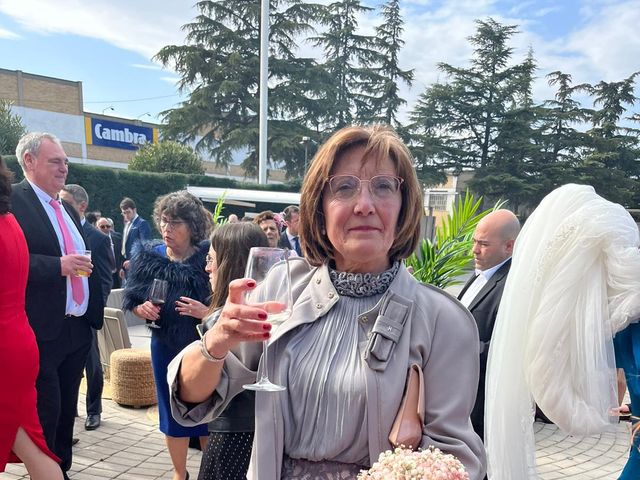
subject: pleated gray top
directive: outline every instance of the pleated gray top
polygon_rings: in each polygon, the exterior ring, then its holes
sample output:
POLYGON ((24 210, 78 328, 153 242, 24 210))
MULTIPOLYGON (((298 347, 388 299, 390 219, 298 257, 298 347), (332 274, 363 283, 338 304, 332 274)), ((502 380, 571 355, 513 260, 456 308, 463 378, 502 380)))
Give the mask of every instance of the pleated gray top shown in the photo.
POLYGON ((338 462, 369 466, 367 418, 367 407, 364 352, 371 323, 363 325, 357 319, 359 315, 373 308, 381 298, 383 294, 377 294, 361 298, 342 296, 326 316, 288 333, 285 353, 276 368, 286 377, 287 390, 278 394, 284 421, 284 453, 294 459, 304 459, 317 462, 327 460, 338 462))

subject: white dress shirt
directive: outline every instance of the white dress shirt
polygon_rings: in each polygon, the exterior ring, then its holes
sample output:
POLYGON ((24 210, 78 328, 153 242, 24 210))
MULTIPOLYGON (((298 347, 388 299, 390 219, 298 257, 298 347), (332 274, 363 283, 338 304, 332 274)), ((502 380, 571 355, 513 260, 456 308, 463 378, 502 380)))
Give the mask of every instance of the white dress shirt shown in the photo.
POLYGON ((497 270, 498 270, 512 257, 508 257, 507 259, 495 266, 483 271, 476 269, 475 273, 476 277, 472 284, 468 287, 460 301, 464 306, 468 308, 478 294, 487 283, 497 270))
MULTIPOLYGON (((64 246, 64 238, 60 229, 54 208, 49 203, 52 199, 58 201, 58 199, 54 199, 35 184, 27 180, 32 187, 43 207, 52 225, 58 239, 62 256, 72 252, 66 252, 64 246)), ((81 316, 85 314, 88 306, 89 296, 88 277, 81 277, 82 284, 84 295, 84 299, 82 303, 78 304, 73 300, 70 277, 66 277, 66 300, 65 315, 81 316)), ((65 208, 61 204, 61 210, 63 218, 71 235, 76 250, 85 250, 86 248, 83 238, 72 218, 69 215, 65 208)))

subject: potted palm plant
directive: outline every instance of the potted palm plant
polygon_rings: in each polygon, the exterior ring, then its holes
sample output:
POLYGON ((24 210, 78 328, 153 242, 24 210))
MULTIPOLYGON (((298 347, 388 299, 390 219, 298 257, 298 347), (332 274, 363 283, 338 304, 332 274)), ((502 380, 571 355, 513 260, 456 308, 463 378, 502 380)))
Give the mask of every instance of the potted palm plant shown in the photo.
POLYGON ((447 215, 440 226, 436 229, 435 240, 427 238, 423 239, 417 251, 405 260, 406 266, 412 268, 414 277, 421 282, 431 284, 443 289, 447 287, 463 283, 464 279, 463 275, 469 271, 471 261, 473 257, 471 251, 473 244, 472 236, 478 222, 485 216, 492 211, 502 207, 505 202, 501 201, 497 203, 490 209, 479 211, 482 201, 482 197, 476 198, 467 191, 454 207, 452 213, 447 215))

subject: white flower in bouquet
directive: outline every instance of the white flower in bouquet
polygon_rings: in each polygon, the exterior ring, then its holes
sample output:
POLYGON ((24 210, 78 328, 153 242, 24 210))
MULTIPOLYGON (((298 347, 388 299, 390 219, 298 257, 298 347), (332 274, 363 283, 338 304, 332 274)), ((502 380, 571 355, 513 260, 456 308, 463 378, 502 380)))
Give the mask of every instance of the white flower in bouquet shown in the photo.
POLYGON ((424 450, 414 451, 399 446, 393 451, 389 450, 380 454, 378 461, 373 464, 369 470, 362 470, 358 476, 357 480, 470 480, 461 462, 453 455, 445 454, 439 449, 432 447, 424 450))

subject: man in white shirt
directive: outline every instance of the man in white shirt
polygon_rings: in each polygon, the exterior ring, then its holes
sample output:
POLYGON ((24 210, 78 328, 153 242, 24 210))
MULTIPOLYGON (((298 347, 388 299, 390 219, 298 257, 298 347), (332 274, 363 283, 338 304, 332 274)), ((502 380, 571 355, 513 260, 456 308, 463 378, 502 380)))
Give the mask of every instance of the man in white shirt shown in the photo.
POLYGON ((474 316, 479 330, 480 348, 480 378, 476 402, 471 418, 474 429, 480 437, 484 439, 484 392, 487 360, 490 341, 508 272, 511 264, 511 258, 515 241, 520 229, 520 224, 517 218, 510 210, 500 209, 489 214, 479 222, 473 236, 473 252, 476 270, 475 274, 465 285, 458 297, 474 316))
POLYGON ((284 217, 287 227, 280 237, 278 246, 281 248, 287 248, 296 252, 298 256, 302 257, 302 253, 299 238, 299 219, 300 215, 298 206, 290 205, 284 211, 284 217))

